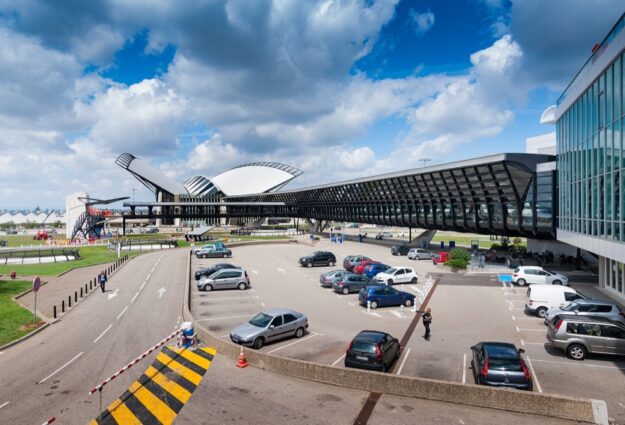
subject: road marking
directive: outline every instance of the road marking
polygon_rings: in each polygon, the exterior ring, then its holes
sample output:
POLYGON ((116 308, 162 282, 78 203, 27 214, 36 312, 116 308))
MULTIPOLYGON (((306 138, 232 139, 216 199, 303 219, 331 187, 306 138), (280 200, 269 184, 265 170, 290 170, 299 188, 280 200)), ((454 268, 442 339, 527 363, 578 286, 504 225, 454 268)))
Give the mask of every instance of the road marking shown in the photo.
POLYGON ((522 338, 521 340, 521 344, 524 346, 525 346, 525 342, 522 338))
POLYGON ((85 352, 80 352, 80 353, 66 363, 62 366, 60 367, 52 373, 37 383, 39 384, 43 383, 50 378, 55 375, 66 367, 82 355, 85 352))
POLYGON ((139 294, 139 291, 137 291, 131 300, 130 303, 133 303, 135 301, 139 294))
POLYGON ((260 273, 256 270, 251 270, 253 274, 257 274, 260 273))
POLYGON ((243 300, 255 300, 261 298, 258 296, 250 296, 243 294, 241 296, 237 297, 218 297, 214 298, 212 297, 208 298, 212 301, 212 300, 217 301, 222 301, 243 300))
POLYGON ((0 404, 0 409, 1 409, 10 403, 8 401, 6 402, 1 405, 0 404))
POLYGON ((242 315, 230 316, 220 317, 201 319, 196 319, 197 322, 206 321, 220 320, 224 320, 236 318, 241 318, 245 317, 249 318, 250 317, 249 313, 248 315, 242 315))
POLYGON ((144 281, 140 287, 140 291, 141 289, 142 291, 147 283, 147 280, 145 281, 144 281))
POLYGON ((516 319, 519 320, 530 320, 535 322, 539 322, 538 318, 536 317, 520 317, 516 319))
POLYGON ((113 293, 108 295, 108 300, 112 300, 111 299, 118 295, 119 289, 116 289, 113 293))
POLYGON ((546 330, 544 329, 527 329, 521 328, 520 331, 527 331, 542 332, 546 332, 546 330))
MULTIPOLYGON (((625 405, 623 403, 619 402, 618 401, 618 405, 623 408, 625 408, 625 405)), ((0 407, 1 409, 1 405, 0 407)))
POLYGON ((265 307, 265 303, 263 302, 261 302, 262 307, 265 307))
POLYGON ((464 353, 463 356, 463 367, 462 380, 462 384, 466 384, 466 353, 464 353))
POLYGON ((538 389, 539 393, 542 393, 543 392, 541 387, 537 376, 533 367, 532 361, 531 361, 530 357, 526 355, 527 360, 535 382, 538 389))
POLYGON ((517 332, 521 333, 520 332, 520 329, 517 325, 516 328, 517 332))
POLYGON ((406 361, 411 351, 411 347, 406 350, 406 352, 398 370, 395 374, 400 375, 406 361))
POLYGON ((160 288, 157 292, 159 295, 159 299, 162 298, 163 295, 166 291, 164 287, 160 288))
POLYGON ((344 353, 342 356, 332 363, 332 367, 333 366, 337 365, 340 361, 344 359, 346 355, 344 353))
POLYGON ((4 351, 2 351, 1 353, 0 351, 0 355, 4 354, 4 351))
POLYGON ((594 367, 599 368, 610 369, 625 370, 625 367, 611 366, 597 365, 582 363, 574 362, 576 363, 570 362, 564 362, 548 360, 542 360, 536 359, 532 361, 538 362, 551 363, 567 365, 572 366, 577 366, 594 367))
POLYGON ((514 315, 511 316, 513 321, 517 320, 516 319, 514 315))
POLYGON ((227 335, 222 335, 218 337, 221 338, 229 337, 229 334, 225 334, 227 335))
POLYGON ((546 344, 543 342, 527 342, 524 344, 535 345, 539 345, 543 346, 546 344))
POLYGON ((111 329, 112 325, 111 323, 93 342, 94 343, 96 343, 99 339, 103 337, 106 332, 111 329))
POLYGON ((284 269, 280 268, 278 268, 277 271, 282 272, 280 273, 286 274, 286 271, 284 269))
POLYGON ((357 303, 353 302, 349 302, 348 304, 353 307, 357 305, 357 303))
POLYGON ((323 334, 316 333, 312 333, 311 335, 305 338, 299 339, 300 340, 294 342, 277 348, 268 352, 268 354, 270 354, 277 351, 291 346, 310 339, 314 337, 323 334))
POLYGON ((126 306, 119 314, 117 317, 117 319, 120 319, 126 311, 128 308, 128 306, 126 306))
POLYGON ((382 317, 379 313, 373 312, 368 313, 366 310, 361 310, 364 314, 374 316, 382 318, 380 317, 382 317))

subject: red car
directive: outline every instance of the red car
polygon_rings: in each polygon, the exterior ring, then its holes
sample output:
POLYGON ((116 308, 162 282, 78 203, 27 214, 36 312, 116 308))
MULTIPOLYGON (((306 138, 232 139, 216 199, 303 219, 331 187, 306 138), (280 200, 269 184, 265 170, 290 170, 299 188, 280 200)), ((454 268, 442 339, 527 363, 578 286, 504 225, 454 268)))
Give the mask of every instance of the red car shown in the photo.
POLYGON ((378 261, 369 259, 370 260, 365 260, 361 261, 358 265, 354 266, 353 271, 354 273, 358 274, 362 274, 366 265, 371 264, 381 264, 378 261))
POLYGON ((437 254, 435 254, 432 258, 432 260, 435 265, 437 264, 446 262, 449 258, 449 253, 444 251, 442 251, 437 254))

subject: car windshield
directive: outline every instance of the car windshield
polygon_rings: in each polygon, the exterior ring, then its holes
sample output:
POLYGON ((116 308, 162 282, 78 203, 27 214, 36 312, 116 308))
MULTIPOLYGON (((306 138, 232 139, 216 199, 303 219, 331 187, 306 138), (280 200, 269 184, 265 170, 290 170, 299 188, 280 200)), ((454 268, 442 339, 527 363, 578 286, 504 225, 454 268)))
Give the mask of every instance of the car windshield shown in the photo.
POLYGON ((392 274, 396 272, 397 270, 397 269, 393 267, 394 268, 391 268, 385 271, 386 274, 392 274))
POLYGON ((273 318, 273 317, 264 313, 260 313, 257 315, 248 322, 250 324, 257 327, 266 328, 273 318))
POLYGON ((519 359, 489 358, 489 369, 492 370, 511 371, 520 372, 522 371, 522 367, 520 363, 519 359))
POLYGON ((545 269, 543 269, 544 271, 552 275, 556 275, 558 273, 545 269))
POLYGON ((575 311, 579 305, 578 303, 574 302, 569 302, 568 304, 561 308, 561 310, 566 311, 575 311))

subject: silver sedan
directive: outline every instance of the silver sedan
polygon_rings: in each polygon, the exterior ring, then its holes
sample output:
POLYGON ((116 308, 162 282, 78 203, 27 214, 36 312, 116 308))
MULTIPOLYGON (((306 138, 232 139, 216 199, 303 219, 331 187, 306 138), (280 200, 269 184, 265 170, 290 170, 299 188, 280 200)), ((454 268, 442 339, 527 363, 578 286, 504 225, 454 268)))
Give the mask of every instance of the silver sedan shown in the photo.
POLYGON ((230 338, 235 343, 250 346, 256 349, 260 349, 266 342, 271 342, 290 337, 300 338, 305 335, 308 325, 307 317, 303 314, 289 309, 281 308, 276 308, 259 313, 247 322, 236 327, 230 334, 230 338))

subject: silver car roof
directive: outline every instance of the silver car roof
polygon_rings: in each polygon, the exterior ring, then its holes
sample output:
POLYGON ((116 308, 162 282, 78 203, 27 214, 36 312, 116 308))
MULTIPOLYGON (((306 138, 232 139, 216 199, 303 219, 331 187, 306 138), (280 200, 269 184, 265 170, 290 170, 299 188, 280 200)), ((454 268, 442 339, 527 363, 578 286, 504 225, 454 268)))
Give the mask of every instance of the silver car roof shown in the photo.
POLYGON ((274 308, 262 311, 262 313, 272 316, 282 315, 287 314, 293 314, 297 316, 303 316, 303 314, 290 309, 284 308, 274 308))

